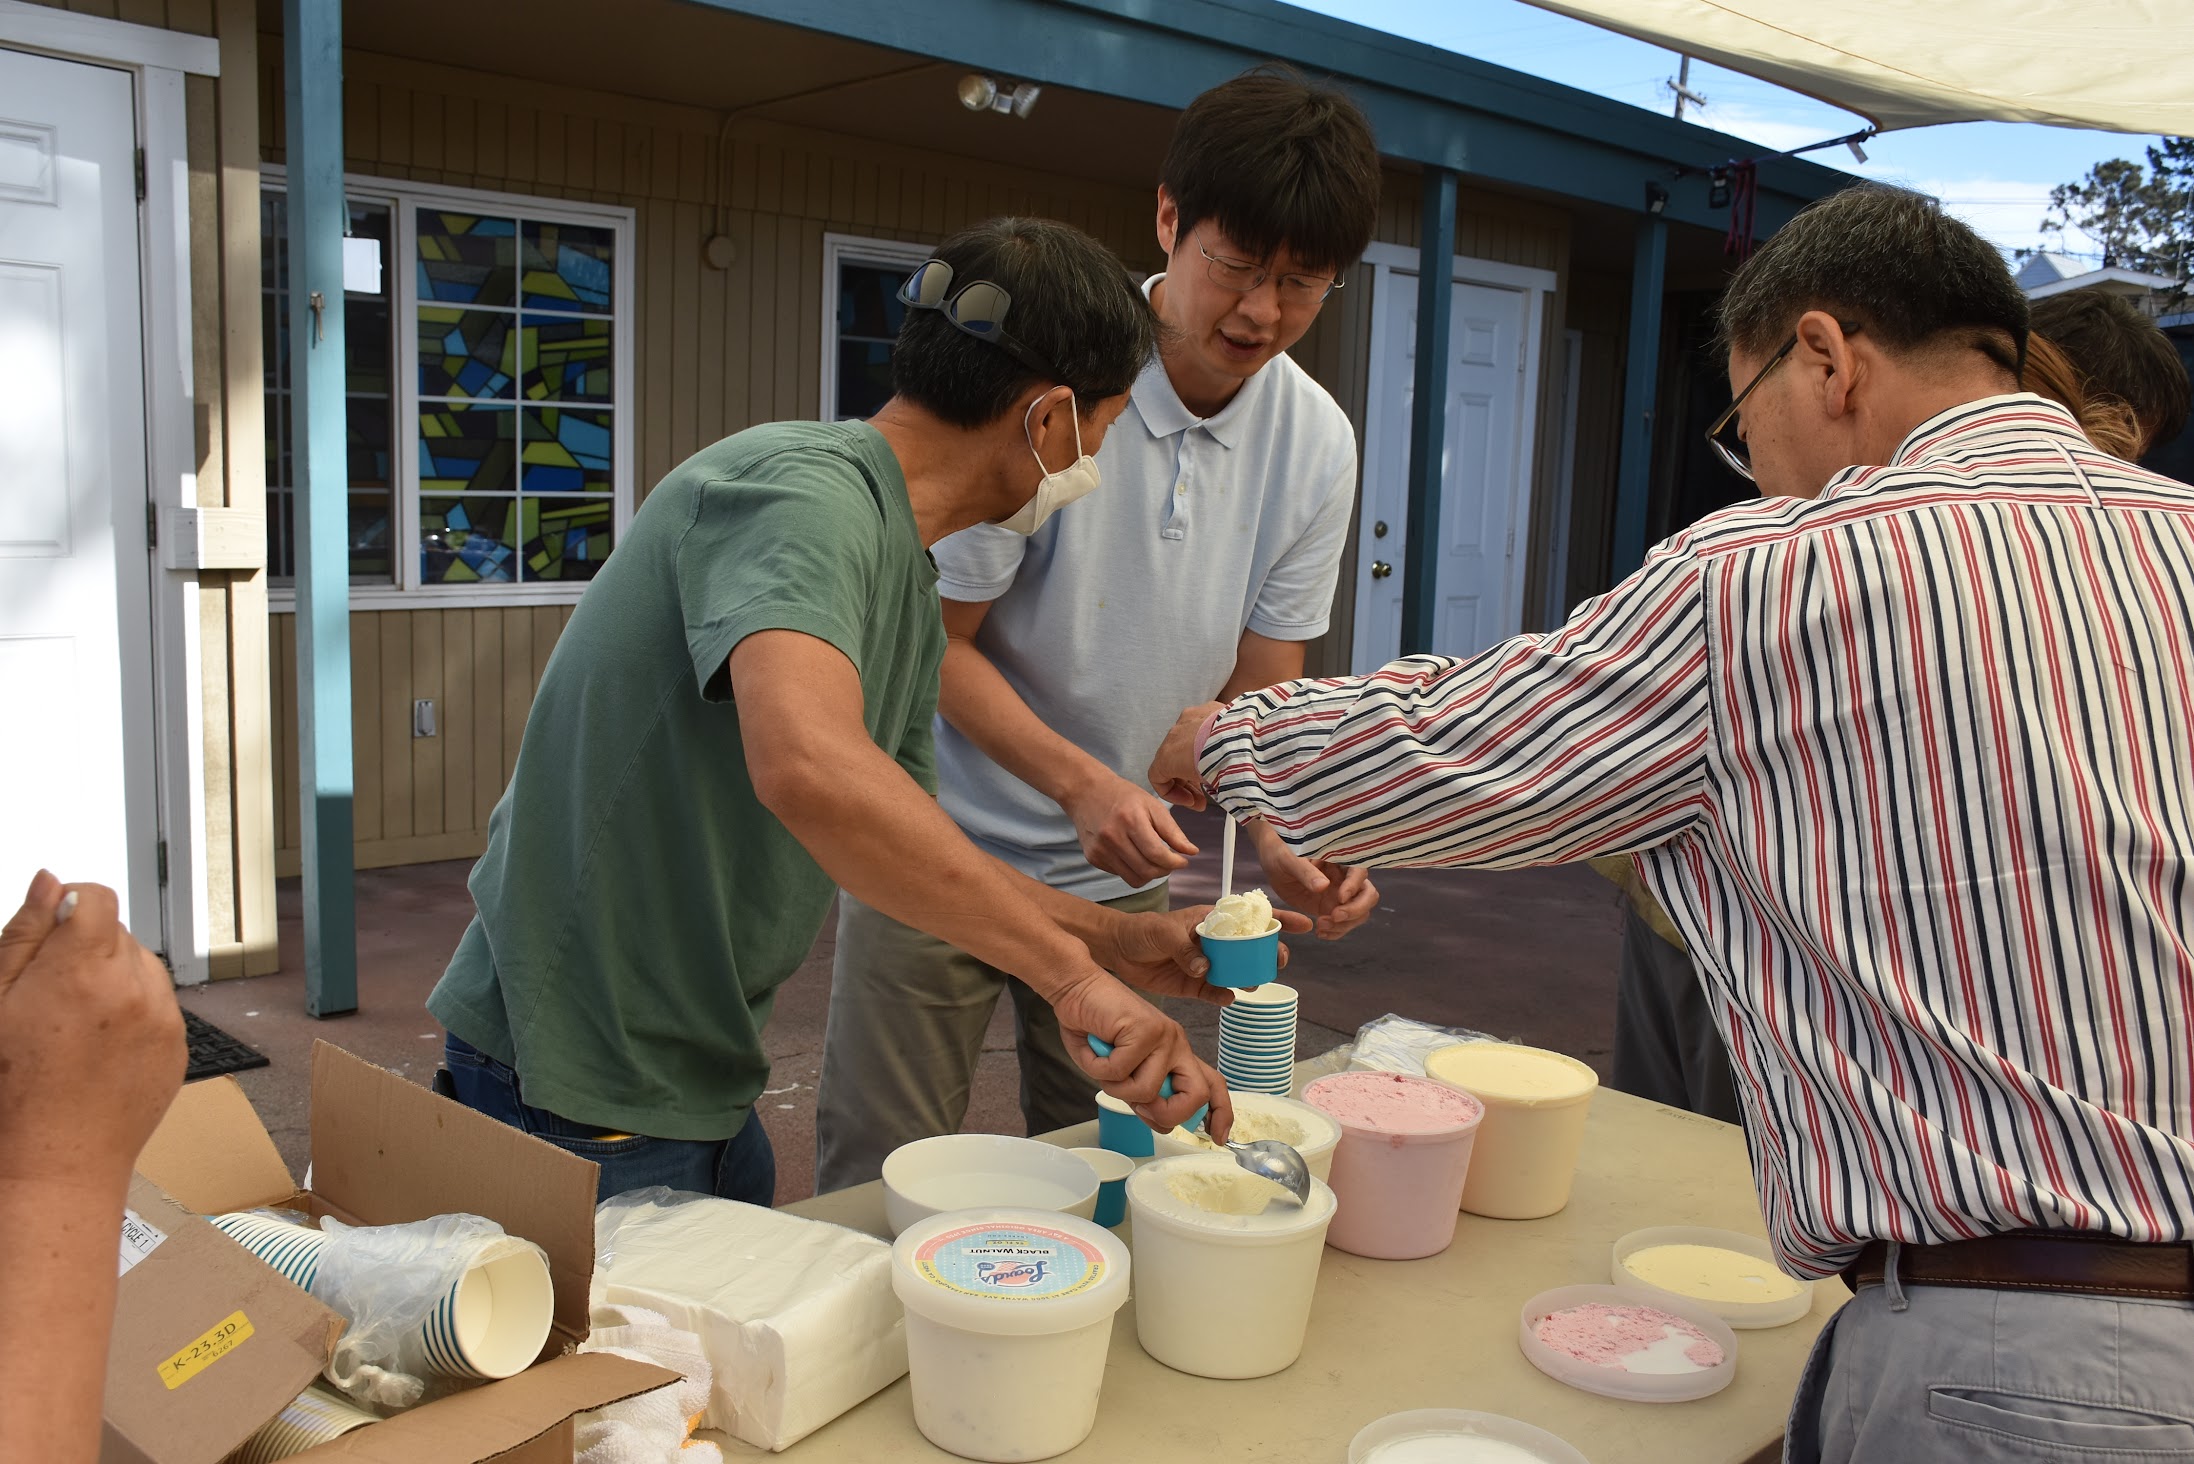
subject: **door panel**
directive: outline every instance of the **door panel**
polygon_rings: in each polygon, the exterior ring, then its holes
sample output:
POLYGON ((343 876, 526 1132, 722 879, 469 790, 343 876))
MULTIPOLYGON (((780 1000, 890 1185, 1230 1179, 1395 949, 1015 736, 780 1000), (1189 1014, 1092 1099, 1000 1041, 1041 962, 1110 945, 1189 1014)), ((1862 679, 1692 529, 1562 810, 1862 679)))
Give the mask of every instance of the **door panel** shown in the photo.
POLYGON ((125 72, 0 49, 0 685, 9 688, 7 714, 0 717, 0 758, 16 800, 0 827, 0 903, 10 906, 40 865, 67 880, 93 880, 115 886, 134 934, 157 949, 163 942, 157 874, 149 559, 132 81, 125 72))
MULTIPOLYGON (((1521 629, 1513 602, 1521 567, 1516 551, 1529 496, 1518 470, 1524 416, 1522 372, 1526 294, 1521 290, 1457 282, 1454 288, 1433 626, 1435 653, 1456 656, 1472 655, 1521 629)), ((1362 674, 1399 654, 1411 412, 1415 374, 1417 278, 1411 272, 1382 270, 1373 311, 1374 374, 1367 404, 1364 488, 1357 574, 1357 610, 1353 668, 1362 674), (1379 537, 1374 528, 1383 521, 1389 532, 1379 537)))

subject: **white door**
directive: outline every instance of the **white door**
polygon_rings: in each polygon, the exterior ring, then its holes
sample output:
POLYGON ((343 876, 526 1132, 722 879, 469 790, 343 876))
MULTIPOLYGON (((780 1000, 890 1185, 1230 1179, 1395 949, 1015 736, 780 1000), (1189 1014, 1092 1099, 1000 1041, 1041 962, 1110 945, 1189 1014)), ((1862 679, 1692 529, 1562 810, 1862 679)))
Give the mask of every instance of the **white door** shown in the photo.
MULTIPOLYGON (((1468 657, 1521 629, 1519 540, 1527 529, 1528 489, 1523 463, 1526 290, 1456 282, 1452 309, 1438 545, 1435 561, 1436 606, 1431 649, 1438 654, 1468 657)), ((1368 396, 1362 519, 1359 547, 1354 670, 1366 672, 1399 654, 1411 414, 1415 373, 1417 279, 1413 272, 1381 270, 1373 307, 1372 373, 1368 396)))
POLYGON ((0 49, 0 764, 10 789, 0 823, 0 905, 10 912, 38 866, 70 881, 93 880, 116 887, 132 931, 156 949, 163 945, 157 870, 147 493, 132 80, 125 72, 0 49))

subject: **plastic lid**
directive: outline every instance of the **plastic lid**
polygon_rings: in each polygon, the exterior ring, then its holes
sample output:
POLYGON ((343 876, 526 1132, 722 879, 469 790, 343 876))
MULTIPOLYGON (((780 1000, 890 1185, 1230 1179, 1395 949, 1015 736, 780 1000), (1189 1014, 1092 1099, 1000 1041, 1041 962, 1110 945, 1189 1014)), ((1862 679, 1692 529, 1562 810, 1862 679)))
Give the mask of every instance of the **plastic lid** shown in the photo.
POLYGON ((1367 1425, 1352 1438, 1347 1458, 1350 1464, 1589 1464, 1584 1455, 1560 1437, 1522 1421, 1496 1414, 1456 1409, 1427 1409, 1392 1414, 1367 1425))
POLYGON ((1576 1058, 1546 1049, 1496 1042, 1468 1042, 1438 1049, 1425 1058, 1426 1075, 1488 1100, 1517 1105, 1565 1105, 1590 1097, 1599 1084, 1596 1071, 1576 1058))
POLYGON ((1705 1308, 1736 1329, 1757 1329, 1785 1325, 1810 1313, 1814 1299, 1812 1285, 1782 1272, 1767 1241, 1729 1230, 1689 1226, 1641 1228, 1615 1242, 1611 1259, 1612 1282, 1705 1308))
POLYGON ((1677 1402, 1706 1397, 1726 1387, 1735 1375, 1738 1343, 1729 1327, 1705 1308, 1637 1287, 1580 1285, 1556 1288, 1532 1298, 1521 1311, 1519 1342, 1525 1357, 1546 1374, 1581 1390, 1628 1401, 1677 1402))
POLYGON ((1336 1120, 1344 1130, 1407 1142, 1456 1140, 1476 1129, 1484 1114, 1483 1104, 1470 1094, 1430 1079, 1382 1071, 1348 1071, 1320 1077, 1303 1089, 1303 1100, 1336 1120))
POLYGON ((901 1233, 893 1245, 893 1290, 907 1308, 935 1322, 964 1331, 996 1335, 1043 1335, 1075 1330, 1111 1316, 1128 1298, 1130 1261, 1127 1247, 1107 1230, 1079 1218, 1043 1210, 994 1208, 946 1213, 925 1218, 901 1233))
POLYGON ((1248 1244, 1273 1243, 1291 1239, 1329 1224, 1336 1209, 1336 1198, 1328 1185, 1312 1177, 1309 1200, 1299 1205, 1281 1186, 1244 1171, 1230 1153, 1176 1155, 1142 1164, 1128 1180, 1127 1193, 1135 1223, 1153 1222, 1170 1231, 1237 1238, 1248 1244), (1269 1203, 1256 1213, 1232 1213, 1211 1209, 1187 1197, 1198 1192, 1230 1198, 1237 1194, 1247 1203, 1269 1190, 1269 1203))

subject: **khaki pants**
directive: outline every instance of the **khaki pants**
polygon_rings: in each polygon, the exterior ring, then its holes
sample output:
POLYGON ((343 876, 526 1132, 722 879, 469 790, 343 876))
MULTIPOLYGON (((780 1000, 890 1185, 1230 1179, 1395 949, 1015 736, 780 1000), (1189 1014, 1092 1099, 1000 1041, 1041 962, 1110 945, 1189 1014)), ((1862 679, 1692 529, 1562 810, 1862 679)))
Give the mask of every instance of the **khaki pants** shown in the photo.
MULTIPOLYGON (((904 1143, 961 1129, 984 1036, 1001 991, 1010 993, 1015 1007, 1022 1112, 1030 1134, 1042 1133, 1093 1117, 1095 1084, 1066 1055, 1056 1017, 1047 1003, 1023 982, 919 930, 896 922, 841 891, 834 969, 817 1110, 816 1192, 824 1193, 877 1179, 885 1156, 904 1143)), ((1162 885, 1104 903, 1135 914, 1169 908, 1168 889, 1162 885)))

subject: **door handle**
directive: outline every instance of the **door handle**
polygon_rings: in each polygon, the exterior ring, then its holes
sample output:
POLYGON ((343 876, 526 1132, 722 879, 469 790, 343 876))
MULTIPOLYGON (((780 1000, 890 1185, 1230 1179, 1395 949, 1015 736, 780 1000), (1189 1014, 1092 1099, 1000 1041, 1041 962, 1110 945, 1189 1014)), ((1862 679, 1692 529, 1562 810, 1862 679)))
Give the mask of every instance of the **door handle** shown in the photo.
POLYGON ((1374 560, 1371 571, 1372 578, 1376 580, 1386 578, 1392 574, 1392 565, 1382 560, 1374 560))

